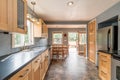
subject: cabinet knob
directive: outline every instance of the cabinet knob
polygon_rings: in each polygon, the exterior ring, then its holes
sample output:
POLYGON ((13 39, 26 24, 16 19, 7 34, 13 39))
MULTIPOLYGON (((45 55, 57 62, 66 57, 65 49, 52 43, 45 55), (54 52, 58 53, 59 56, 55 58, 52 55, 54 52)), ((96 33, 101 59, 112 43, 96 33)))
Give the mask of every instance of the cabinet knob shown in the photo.
POLYGON ((27 69, 24 74, 19 76, 21 78, 25 77, 29 72, 29 69, 27 69))

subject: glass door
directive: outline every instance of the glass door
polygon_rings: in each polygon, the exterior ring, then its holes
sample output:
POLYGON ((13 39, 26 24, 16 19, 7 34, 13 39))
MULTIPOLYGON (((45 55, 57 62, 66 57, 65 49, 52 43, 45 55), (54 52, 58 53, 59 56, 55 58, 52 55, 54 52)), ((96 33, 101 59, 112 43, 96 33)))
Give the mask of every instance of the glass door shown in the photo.
POLYGON ((86 54, 86 32, 79 32, 79 38, 78 43, 79 49, 79 53, 84 53, 84 57, 86 54))

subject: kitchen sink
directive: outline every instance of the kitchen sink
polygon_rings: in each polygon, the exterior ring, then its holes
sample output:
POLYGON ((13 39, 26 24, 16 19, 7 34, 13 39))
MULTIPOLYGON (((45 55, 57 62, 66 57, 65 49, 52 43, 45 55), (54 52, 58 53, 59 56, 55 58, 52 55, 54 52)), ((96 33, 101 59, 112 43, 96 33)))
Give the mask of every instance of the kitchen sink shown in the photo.
POLYGON ((0 62, 3 62, 10 58, 13 54, 8 54, 10 55, 7 55, 0 57, 0 62))
MULTIPOLYGON (((42 48, 34 48, 32 49, 27 49, 20 52, 20 53, 23 52, 21 53, 25 52, 23 53, 29 53, 34 52, 34 53, 42 51, 42 48)), ((10 54, 0 57, 0 62, 3 62, 10 58, 13 54, 10 54)))

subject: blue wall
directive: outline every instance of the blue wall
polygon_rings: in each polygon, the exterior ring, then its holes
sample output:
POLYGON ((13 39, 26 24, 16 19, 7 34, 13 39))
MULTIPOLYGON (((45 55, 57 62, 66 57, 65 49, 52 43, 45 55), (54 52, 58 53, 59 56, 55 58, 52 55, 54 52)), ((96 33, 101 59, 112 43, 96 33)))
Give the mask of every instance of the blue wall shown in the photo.
MULTIPOLYGON (((12 48, 12 34, 6 34, 0 33, 0 56, 12 53, 17 52, 21 50, 20 48, 12 48)), ((42 38, 35 38, 34 41, 35 41, 33 46, 29 46, 32 47, 45 46, 47 46, 48 41, 46 40, 48 39, 42 38)))
MULTIPOLYGON (((86 29, 84 28, 49 28, 48 31, 48 38, 49 36, 48 41, 50 46, 52 43, 52 32, 57 31, 62 31, 64 33, 62 34, 67 34, 68 36, 68 32, 75 32, 82 31, 86 31, 86 29)), ((67 44, 66 45, 68 44, 68 40, 67 39, 69 38, 63 37, 63 44, 67 44)))

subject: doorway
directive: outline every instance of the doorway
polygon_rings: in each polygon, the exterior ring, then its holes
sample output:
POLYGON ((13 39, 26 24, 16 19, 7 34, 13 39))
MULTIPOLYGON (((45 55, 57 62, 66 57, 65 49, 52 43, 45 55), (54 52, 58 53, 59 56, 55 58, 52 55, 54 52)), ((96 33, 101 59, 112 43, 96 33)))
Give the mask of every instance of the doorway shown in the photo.
POLYGON ((78 47, 78 32, 68 32, 68 40, 69 48, 69 52, 76 52, 78 47))
POLYGON ((86 38, 87 38, 86 32, 79 32, 78 36, 79 35, 78 39, 79 37, 78 42, 78 53, 84 55, 86 58, 86 49, 87 47, 86 46, 87 42, 86 44, 87 40, 86 38))

